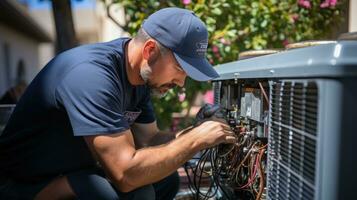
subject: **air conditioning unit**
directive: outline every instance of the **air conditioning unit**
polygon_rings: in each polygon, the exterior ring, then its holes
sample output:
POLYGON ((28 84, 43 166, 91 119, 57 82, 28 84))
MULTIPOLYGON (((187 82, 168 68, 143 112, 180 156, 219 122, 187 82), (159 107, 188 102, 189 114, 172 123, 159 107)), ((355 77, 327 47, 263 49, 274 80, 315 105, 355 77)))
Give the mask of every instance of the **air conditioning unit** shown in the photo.
MULTIPOLYGON (((260 165, 264 169, 266 177, 249 176, 253 178, 257 177, 265 182, 263 194, 259 194, 262 199, 282 200, 295 199, 333 200, 338 199, 356 199, 355 181, 357 180, 357 130, 357 41, 338 41, 309 47, 287 50, 278 53, 240 60, 215 67, 220 76, 213 83, 215 103, 220 105, 238 121, 246 127, 244 131, 250 130, 256 139, 261 140, 267 138, 268 149, 265 163, 260 165)), ((238 189, 232 184, 223 184, 233 191, 238 189)), ((253 183, 251 185, 254 197, 255 191, 253 183)), ((248 172, 253 170, 248 169, 240 173, 248 172)))

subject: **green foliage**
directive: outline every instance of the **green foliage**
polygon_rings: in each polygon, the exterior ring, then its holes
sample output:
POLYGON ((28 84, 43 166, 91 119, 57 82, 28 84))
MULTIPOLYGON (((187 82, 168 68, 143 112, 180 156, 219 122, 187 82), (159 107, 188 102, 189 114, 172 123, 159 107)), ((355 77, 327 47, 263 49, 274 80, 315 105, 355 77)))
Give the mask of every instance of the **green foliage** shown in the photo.
MULTIPOLYGON (((209 34, 209 45, 207 57, 212 64, 217 64, 237 60, 239 52, 253 49, 282 48, 288 43, 306 40, 326 39, 329 35, 331 31, 342 19, 342 8, 346 0, 340 0, 334 5, 336 1, 330 0, 248 0, 198 0, 194 1, 186 0, 148 0, 144 1, 138 0, 114 0, 113 3, 120 3, 124 6, 125 10, 128 32, 134 35, 143 21, 147 16, 161 8, 172 6, 180 7, 193 10, 196 14, 207 26, 209 34)), ((209 89, 209 85, 188 80, 186 84, 186 100, 181 103, 178 102, 177 91, 170 92, 170 94, 163 99, 154 101, 159 124, 164 125, 168 125, 171 119, 171 113, 180 111, 184 108, 188 108, 196 92, 209 89)))

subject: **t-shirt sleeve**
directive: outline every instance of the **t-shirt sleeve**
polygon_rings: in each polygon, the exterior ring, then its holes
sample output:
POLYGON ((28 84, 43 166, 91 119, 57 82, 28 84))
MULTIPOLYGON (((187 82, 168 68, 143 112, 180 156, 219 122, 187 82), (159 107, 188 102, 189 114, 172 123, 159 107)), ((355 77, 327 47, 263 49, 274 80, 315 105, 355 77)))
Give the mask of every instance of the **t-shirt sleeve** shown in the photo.
POLYGON ((139 103, 138 106, 141 110, 142 111, 138 118, 135 121, 135 122, 140 123, 151 123, 155 121, 156 120, 153 107, 151 100, 150 90, 148 87, 145 91, 145 94, 143 98, 139 103))
POLYGON ((56 101, 62 105, 67 113, 75 136, 79 136, 114 133, 121 132, 129 129, 129 126, 123 115, 121 107, 122 102, 121 98, 122 88, 119 81, 115 78, 115 74, 110 70, 91 63, 85 63, 77 66, 69 72, 65 76, 56 89, 56 101))

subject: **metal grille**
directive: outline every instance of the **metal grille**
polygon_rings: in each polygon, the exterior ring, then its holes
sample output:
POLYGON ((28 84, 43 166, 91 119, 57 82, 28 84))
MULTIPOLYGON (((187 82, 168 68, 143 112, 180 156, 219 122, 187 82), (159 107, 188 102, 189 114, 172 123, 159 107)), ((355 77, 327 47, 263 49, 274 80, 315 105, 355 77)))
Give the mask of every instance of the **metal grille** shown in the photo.
POLYGON ((219 82, 213 82, 214 98, 214 104, 220 104, 221 92, 221 84, 223 83, 219 82))
POLYGON ((317 113, 318 90, 315 82, 303 81, 283 81, 281 82, 273 82, 271 86, 270 119, 268 158, 268 199, 278 199, 282 200, 293 199, 314 199, 315 191, 315 167, 316 161, 315 157, 316 153, 317 113))

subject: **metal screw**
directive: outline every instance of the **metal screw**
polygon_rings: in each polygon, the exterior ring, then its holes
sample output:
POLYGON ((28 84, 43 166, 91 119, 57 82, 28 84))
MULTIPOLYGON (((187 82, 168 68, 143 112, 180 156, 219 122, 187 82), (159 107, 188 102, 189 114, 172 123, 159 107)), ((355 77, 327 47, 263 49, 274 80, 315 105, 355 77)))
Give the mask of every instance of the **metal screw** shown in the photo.
POLYGON ((241 74, 239 73, 234 73, 234 76, 235 84, 237 84, 239 75, 241 74))

